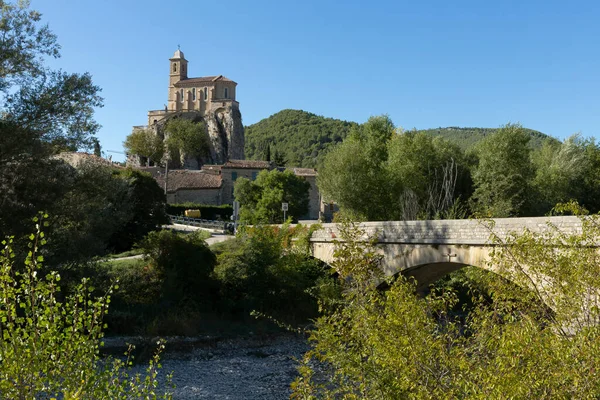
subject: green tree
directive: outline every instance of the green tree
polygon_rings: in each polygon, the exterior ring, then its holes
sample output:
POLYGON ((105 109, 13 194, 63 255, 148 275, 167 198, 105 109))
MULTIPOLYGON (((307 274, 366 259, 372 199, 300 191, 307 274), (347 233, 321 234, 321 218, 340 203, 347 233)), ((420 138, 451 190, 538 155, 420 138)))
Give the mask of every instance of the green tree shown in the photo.
POLYGON ((194 157, 200 166, 202 158, 210 154, 210 143, 206 127, 204 122, 195 122, 187 119, 177 118, 170 120, 167 124, 165 129, 167 133, 165 140, 171 159, 175 155, 179 155, 182 163, 185 157, 194 157))
POLYGON ((460 204, 458 199, 462 196, 467 197, 470 192, 470 179, 468 167, 460 148, 440 138, 433 138, 422 133, 397 131, 388 116, 371 117, 362 127, 353 130, 348 138, 326 156, 323 165, 319 170, 318 185, 325 198, 338 202, 342 211, 356 219, 379 220, 455 217, 464 216, 465 212, 459 213, 460 204))
POLYGON ((385 163, 388 157, 387 142, 394 133, 394 126, 388 116, 370 117, 362 127, 353 129, 348 138, 326 156, 322 166, 319 170, 318 185, 324 197, 337 202, 343 210, 356 218, 369 220, 386 219, 386 215, 391 199, 385 167, 385 163))
POLYGON ((3 38, 0 42, 0 93, 4 100, 0 108, 0 233, 22 233, 28 219, 41 209, 47 210, 69 190, 69 185, 73 180, 73 174, 63 163, 49 158, 53 153, 90 146, 99 126, 93 119, 94 108, 102 106, 102 100, 98 94, 100 89, 93 85, 90 74, 71 74, 61 71, 54 71, 44 65, 44 57, 59 57, 59 46, 53 33, 44 25, 40 23, 41 17, 39 13, 29 9, 29 1, 0 2, 0 31, 3 38))
POLYGON ((288 203, 287 217, 296 220, 308 212, 308 192, 310 185, 307 181, 288 170, 281 172, 277 170, 265 171, 259 173, 255 181, 251 181, 245 178, 240 178, 235 182, 234 191, 235 198, 240 202, 240 220, 252 224, 271 224, 284 222, 283 218, 282 203, 288 203))
POLYGON ((150 174, 129 168, 113 171, 113 178, 126 182, 126 203, 130 212, 127 221, 119 226, 111 236, 108 245, 110 249, 116 252, 128 250, 150 232, 160 229, 161 226, 169 223, 169 219, 166 213, 166 200, 164 192, 150 174))
POLYGON ((522 216, 530 212, 529 198, 534 170, 530 155, 531 151, 529 145, 530 137, 520 125, 508 124, 482 141, 478 146, 479 163, 475 169, 473 176, 475 188, 472 199, 473 208, 485 215, 496 217, 522 216))
MULTIPOLYGON (((42 266, 44 260, 41 249, 45 241, 43 232, 39 231, 31 235, 29 245, 30 252, 22 268, 15 266, 15 254, 12 250, 12 239, 3 240, 0 258, 0 294, 3 300, 0 304, 0 357, 2 364, 0 371, 0 397, 15 399, 52 398, 80 399, 85 398, 148 398, 155 395, 161 398, 171 398, 170 393, 157 394, 158 353, 150 362, 145 375, 128 376, 129 361, 100 357, 103 334, 103 318, 107 311, 112 289, 100 298, 92 298, 90 282, 84 279, 72 294, 61 302, 60 277, 56 272, 46 272, 42 266)), ((44 225, 42 219, 36 219, 38 226, 44 225)))
POLYGON ((138 155, 146 159, 147 166, 150 166, 150 163, 159 164, 161 163, 164 155, 165 147, 163 140, 158 134, 151 129, 145 129, 137 128, 129 135, 128 135, 123 143, 125 150, 128 154, 133 154, 138 155))

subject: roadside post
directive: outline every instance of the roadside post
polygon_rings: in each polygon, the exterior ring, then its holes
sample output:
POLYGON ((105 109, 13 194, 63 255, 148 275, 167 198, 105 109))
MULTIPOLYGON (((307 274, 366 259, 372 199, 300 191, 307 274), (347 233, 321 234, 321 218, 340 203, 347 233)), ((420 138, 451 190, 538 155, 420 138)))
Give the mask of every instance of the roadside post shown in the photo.
POLYGON ((288 210, 288 203, 282 203, 282 210, 284 214, 284 224, 286 221, 286 213, 288 210))
POLYGON ((233 204, 233 213, 232 218, 234 222, 234 234, 238 233, 237 232, 237 228, 239 217, 239 213, 240 205, 239 201, 234 201, 233 204))

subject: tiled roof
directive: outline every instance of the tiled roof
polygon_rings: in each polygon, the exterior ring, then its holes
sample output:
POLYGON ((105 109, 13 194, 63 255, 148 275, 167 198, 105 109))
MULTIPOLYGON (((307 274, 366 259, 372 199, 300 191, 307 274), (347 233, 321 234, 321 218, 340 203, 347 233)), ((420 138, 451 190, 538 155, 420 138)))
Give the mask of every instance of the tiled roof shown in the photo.
POLYGON ((222 75, 218 75, 220 76, 210 76, 191 78, 181 80, 175 83, 175 86, 191 84, 202 83, 210 83, 219 81, 226 82, 231 82, 236 83, 228 78, 227 78, 222 75))
POLYGON ((300 176, 317 176, 317 172, 315 169, 309 168, 290 168, 295 175, 300 176))
MULTIPOLYGON (((196 170, 170 170, 168 173, 168 183, 167 192, 173 192, 182 189, 217 189, 221 187, 221 177, 218 175, 196 170)), ((143 168, 142 170, 151 172, 160 187, 164 187, 164 169, 143 168)))
POLYGON ((272 167, 271 162, 267 161, 253 160, 228 160, 221 168, 229 168, 233 169, 237 168, 242 169, 271 169, 272 167))

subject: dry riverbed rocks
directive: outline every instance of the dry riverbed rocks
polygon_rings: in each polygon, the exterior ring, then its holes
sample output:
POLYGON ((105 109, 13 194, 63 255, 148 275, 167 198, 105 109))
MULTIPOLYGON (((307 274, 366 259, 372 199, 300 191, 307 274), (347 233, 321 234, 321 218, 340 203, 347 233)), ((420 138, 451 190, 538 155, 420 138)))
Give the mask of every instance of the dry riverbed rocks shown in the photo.
MULTIPOLYGON (((309 348, 306 338, 301 336, 288 334, 267 337, 234 339, 198 338, 167 338, 167 350, 162 357, 162 376, 173 371, 174 399, 288 399, 290 394, 290 384, 297 375, 297 362, 309 348)), ((131 337, 126 338, 118 337, 105 340, 107 352, 121 355, 125 348, 125 343, 134 343, 141 351, 137 358, 146 358, 151 352, 143 339, 131 337)), ((145 367, 142 361, 135 369, 141 370, 145 367)))

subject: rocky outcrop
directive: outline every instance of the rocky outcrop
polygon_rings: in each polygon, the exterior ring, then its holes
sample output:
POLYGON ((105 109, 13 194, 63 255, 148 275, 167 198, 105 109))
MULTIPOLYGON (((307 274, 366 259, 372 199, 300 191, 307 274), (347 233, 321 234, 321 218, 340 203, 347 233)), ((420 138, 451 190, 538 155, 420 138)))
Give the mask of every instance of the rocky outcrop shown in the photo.
POLYGON ((223 164, 230 159, 244 159, 244 129, 242 123, 241 114, 238 108, 229 106, 228 108, 219 108, 214 111, 209 112, 204 119, 207 125, 207 129, 211 142, 211 163, 216 164, 223 164))
MULTIPOLYGON (((169 164, 171 168, 177 168, 198 169, 204 164, 216 164, 221 165, 231 159, 244 159, 244 128, 242 122, 241 113, 238 107, 230 104, 210 111, 204 116, 197 112, 177 112, 170 115, 158 124, 156 129, 160 131, 164 130, 165 125, 173 118, 185 118, 197 123, 201 123, 205 124, 207 133, 209 140, 209 151, 207 155, 198 159, 195 157, 188 157, 184 154, 172 154, 171 162, 169 164)), ((141 161, 132 159, 131 162, 141 161)))

